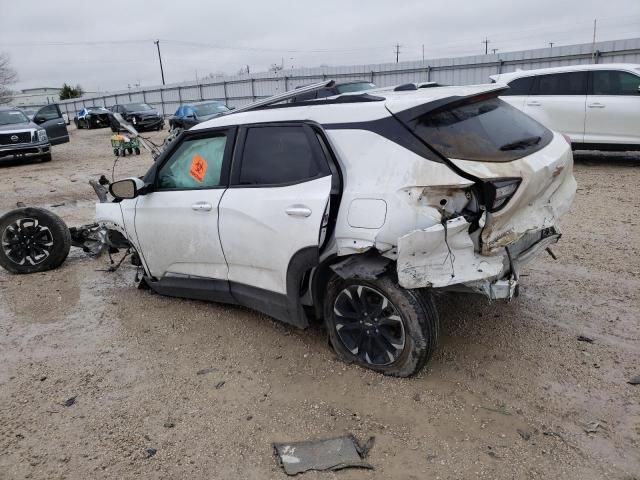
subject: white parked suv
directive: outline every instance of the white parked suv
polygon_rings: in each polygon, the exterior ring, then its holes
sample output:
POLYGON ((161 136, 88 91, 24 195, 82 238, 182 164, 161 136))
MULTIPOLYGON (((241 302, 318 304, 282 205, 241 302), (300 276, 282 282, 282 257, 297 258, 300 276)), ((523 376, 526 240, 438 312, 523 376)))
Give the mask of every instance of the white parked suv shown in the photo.
MULTIPOLYGON (((115 200, 97 203, 97 221, 111 247, 129 242, 144 273, 142 284, 161 294, 245 305, 303 329, 313 319, 323 319, 332 345, 340 358, 390 375, 407 376, 419 371, 435 350, 440 327, 430 292, 447 290, 481 293, 494 300, 516 296, 521 265, 559 239, 558 218, 569 209, 576 191, 570 146, 562 135, 556 134, 498 98, 504 87, 484 85, 395 91, 391 89, 349 94, 307 102, 274 104, 288 95, 257 103, 200 124, 180 135, 143 177, 116 181, 109 186, 115 200)), ((69 241, 55 234, 60 225, 43 209, 19 209, 0 217, 0 265, 17 273, 54 268, 65 259, 69 241)), ((73 244, 80 246, 90 227, 70 230, 73 244)))
POLYGON ((640 150, 640 64, 594 64, 521 71, 491 76, 492 81, 509 85, 509 89, 501 94, 501 98, 553 130, 568 135, 575 149, 624 151, 629 150, 640 150))

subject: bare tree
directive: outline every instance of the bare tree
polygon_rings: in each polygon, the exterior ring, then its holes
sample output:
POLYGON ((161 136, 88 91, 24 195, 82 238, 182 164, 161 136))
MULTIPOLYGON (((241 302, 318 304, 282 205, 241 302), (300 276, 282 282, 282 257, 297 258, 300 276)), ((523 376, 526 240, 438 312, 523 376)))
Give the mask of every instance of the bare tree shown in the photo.
POLYGON ((12 100, 13 92, 9 88, 9 86, 17 81, 17 73, 11 68, 8 54, 0 52, 0 105, 8 103, 12 100))

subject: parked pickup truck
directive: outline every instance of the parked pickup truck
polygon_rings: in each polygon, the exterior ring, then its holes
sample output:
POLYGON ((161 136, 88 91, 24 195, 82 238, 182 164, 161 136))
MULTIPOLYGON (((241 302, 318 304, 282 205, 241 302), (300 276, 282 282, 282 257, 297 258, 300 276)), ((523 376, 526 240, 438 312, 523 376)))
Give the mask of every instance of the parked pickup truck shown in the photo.
POLYGON ((69 135, 61 113, 57 105, 47 105, 36 112, 32 120, 21 110, 17 108, 8 108, 0 109, 0 159, 39 159, 43 161, 51 161, 50 146, 57 144, 69 142, 69 135))

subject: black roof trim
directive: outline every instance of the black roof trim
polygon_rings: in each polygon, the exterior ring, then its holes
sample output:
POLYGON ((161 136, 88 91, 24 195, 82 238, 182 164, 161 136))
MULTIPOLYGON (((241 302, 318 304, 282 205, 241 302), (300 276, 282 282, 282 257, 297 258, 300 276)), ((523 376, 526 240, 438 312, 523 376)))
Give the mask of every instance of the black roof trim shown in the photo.
POLYGON ((283 108, 289 108, 307 106, 314 106, 338 104, 365 103, 385 101, 384 97, 375 96, 367 93, 361 94, 348 94, 342 95, 336 98, 328 99, 309 100, 300 102, 284 103, 263 106, 255 108, 256 110, 283 108))

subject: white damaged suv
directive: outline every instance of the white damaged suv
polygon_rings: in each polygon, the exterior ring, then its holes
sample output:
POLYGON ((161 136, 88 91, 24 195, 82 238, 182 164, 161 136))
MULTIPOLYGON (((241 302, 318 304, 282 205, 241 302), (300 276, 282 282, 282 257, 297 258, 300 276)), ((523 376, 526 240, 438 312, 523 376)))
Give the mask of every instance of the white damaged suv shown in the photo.
MULTIPOLYGON (((341 359, 391 375, 408 376, 417 373, 431 356, 438 342, 438 316, 431 297, 432 290, 474 291, 492 299, 508 299, 516 295, 521 265, 559 239, 558 218, 569 209, 576 191, 570 145, 562 135, 554 133, 497 97, 504 86, 482 85, 461 87, 381 89, 300 103, 280 103, 288 94, 242 108, 184 131, 158 159, 144 177, 121 180, 109 185, 115 200, 97 204, 97 224, 122 244, 128 242, 145 273, 141 282, 159 294, 244 305, 303 329, 314 319, 323 319, 333 348, 341 359)), ((15 248, 21 215, 15 213, 9 220, 0 219, 0 264, 15 272, 22 259, 15 248)), ((35 256, 26 261, 32 272, 35 256)), ((325 82, 305 89, 326 87, 325 82)))

